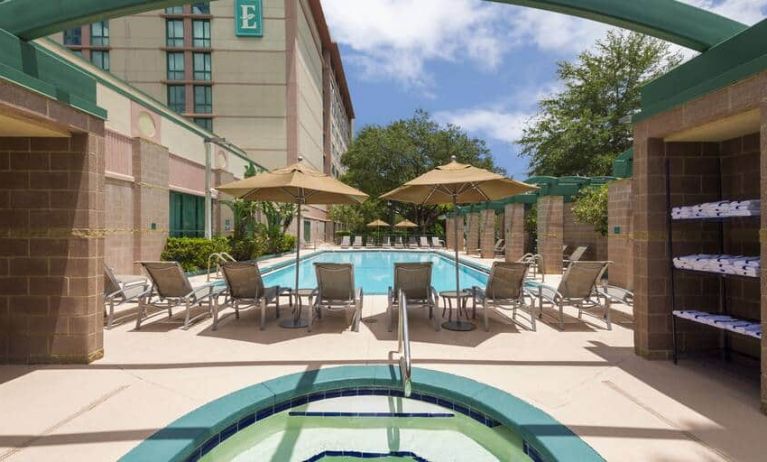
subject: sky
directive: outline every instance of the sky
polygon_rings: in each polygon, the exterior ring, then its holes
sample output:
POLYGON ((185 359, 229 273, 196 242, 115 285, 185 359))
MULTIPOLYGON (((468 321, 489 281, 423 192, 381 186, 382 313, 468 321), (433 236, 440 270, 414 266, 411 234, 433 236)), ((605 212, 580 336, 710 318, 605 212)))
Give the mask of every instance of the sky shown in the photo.
MULTIPOLYGON (((519 156, 518 140, 525 126, 537 111, 537 100, 557 92, 556 63, 563 60, 571 60, 605 34, 610 27, 596 22, 545 11, 478 0, 321 0, 333 38, 339 44, 356 114, 355 129, 371 124, 385 125, 391 121, 412 116, 416 109, 426 109, 438 122, 458 124, 471 135, 486 140, 498 165, 504 167, 509 175, 522 179, 527 178, 528 160, 519 156)), ((750 25, 767 17, 767 0, 682 0, 750 25)), ((696 53, 674 46, 689 59, 696 53)))

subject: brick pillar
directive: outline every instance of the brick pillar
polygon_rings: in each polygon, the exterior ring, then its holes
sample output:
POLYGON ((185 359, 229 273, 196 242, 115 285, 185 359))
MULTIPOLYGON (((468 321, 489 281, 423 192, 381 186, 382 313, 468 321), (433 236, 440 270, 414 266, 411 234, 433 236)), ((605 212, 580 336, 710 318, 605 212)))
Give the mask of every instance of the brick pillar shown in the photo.
POLYGON ((467 214, 468 230, 466 234, 466 240, 465 245, 466 253, 470 255, 474 255, 478 254, 480 229, 480 214, 476 212, 467 214))
POLYGON ((452 217, 447 217, 445 225, 445 244, 448 249, 453 249, 455 244, 454 229, 455 223, 455 219, 452 217))
POLYGON ((543 258, 543 270, 545 274, 562 274, 563 217, 564 204, 562 196, 545 196, 538 199, 538 214, 537 218, 538 234, 538 252, 543 258))
POLYGON ((482 258, 493 258, 495 255, 494 251, 495 243, 495 222, 496 218, 494 210, 483 210, 480 214, 480 228, 479 232, 480 236, 480 254, 482 258))
POLYGON ((104 152, 103 123, 94 119, 90 124, 95 133, 74 135, 70 138, 0 138, 0 340, 0 362, 27 363, 73 362, 86 363, 103 356, 104 180, 104 152))
POLYGON ((505 205, 504 218, 505 224, 504 228, 505 232, 504 236, 505 242, 505 260, 508 262, 516 261, 524 255, 525 245, 525 229, 524 225, 525 217, 525 204, 517 203, 505 205))
POLYGON ((612 182, 608 187, 608 231, 607 248, 608 260, 612 262, 608 272, 610 284, 632 290, 634 286, 633 279, 633 212, 632 179, 624 179, 619 181, 612 182))
MULTIPOLYGON (((168 149, 141 138, 135 138, 133 142, 133 169, 136 186, 134 190, 134 221, 137 232, 134 241, 134 262, 159 260, 168 235, 169 219, 169 154, 168 149)), ((142 269, 137 262, 134 269, 138 275, 142 269)))

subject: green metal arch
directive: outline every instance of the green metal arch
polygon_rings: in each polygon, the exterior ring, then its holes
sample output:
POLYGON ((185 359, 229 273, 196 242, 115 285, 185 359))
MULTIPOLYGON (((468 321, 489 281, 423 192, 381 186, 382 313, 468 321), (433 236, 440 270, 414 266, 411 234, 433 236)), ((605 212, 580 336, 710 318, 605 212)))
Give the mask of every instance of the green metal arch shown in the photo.
MULTIPOLYGON (((589 19, 644 33, 699 51, 704 51, 747 28, 744 24, 674 0, 489 0, 503 3, 512 4, 557 12, 589 19)), ((0 28, 26 40, 38 38, 75 26, 113 17, 117 17, 190 2, 187 0, 6 0, 0 3, 0 28)))

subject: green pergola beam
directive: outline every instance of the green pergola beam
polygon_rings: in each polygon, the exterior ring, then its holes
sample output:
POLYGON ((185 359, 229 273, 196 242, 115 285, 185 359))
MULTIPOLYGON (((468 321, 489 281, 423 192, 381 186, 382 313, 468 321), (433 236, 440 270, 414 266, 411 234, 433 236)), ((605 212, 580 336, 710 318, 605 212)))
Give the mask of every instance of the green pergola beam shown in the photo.
MULTIPOLYGON (((503 3, 512 4, 557 12, 593 20, 651 35, 699 51, 704 51, 747 28, 744 24, 674 0, 490 0, 503 3)), ((76 26, 114 17, 123 16, 190 2, 186 0, 7 0, 0 4, 0 28, 26 40, 38 38, 76 26)))
POLYGON ((584 18, 643 33, 701 52, 705 51, 717 44, 747 29, 746 25, 699 8, 673 0, 489 0, 499 2, 546 10, 584 18))
POLYGON ((5 30, 25 40, 31 40, 39 38, 77 26, 115 17, 125 16, 172 6, 182 5, 191 2, 187 0, 32 0, 8 0, 0 3, 0 28, 5 30))

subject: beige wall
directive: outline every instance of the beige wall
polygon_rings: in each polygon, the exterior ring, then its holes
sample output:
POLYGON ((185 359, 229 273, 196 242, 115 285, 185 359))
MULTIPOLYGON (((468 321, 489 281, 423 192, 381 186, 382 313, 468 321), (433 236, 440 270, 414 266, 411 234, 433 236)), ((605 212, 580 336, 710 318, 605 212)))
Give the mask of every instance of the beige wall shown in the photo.
POLYGON ((308 4, 305 0, 298 0, 297 54, 298 100, 297 104, 298 116, 298 152, 317 169, 323 170, 323 127, 322 72, 322 53, 317 31, 311 16, 308 4))

